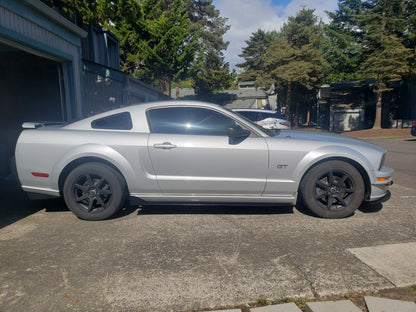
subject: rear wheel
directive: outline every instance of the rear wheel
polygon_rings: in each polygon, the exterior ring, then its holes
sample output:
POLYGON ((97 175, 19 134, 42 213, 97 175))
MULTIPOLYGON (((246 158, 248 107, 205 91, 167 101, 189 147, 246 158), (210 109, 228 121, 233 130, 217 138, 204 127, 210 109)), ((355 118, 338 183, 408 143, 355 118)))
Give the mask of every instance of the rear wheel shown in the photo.
POLYGON ((120 173, 114 169, 102 163, 90 162, 81 165, 77 167, 69 174, 64 183, 63 192, 64 199, 69 209, 81 219, 90 220, 102 220, 108 218, 121 209, 125 202, 126 184, 120 173))
POLYGON ((301 198, 306 206, 314 213, 318 216, 325 218, 341 218, 349 216, 360 206, 364 198, 364 193, 365 189, 363 179, 358 170, 352 165, 346 162, 337 160, 333 160, 324 162, 314 167, 307 172, 303 178, 300 185, 300 192, 301 198))

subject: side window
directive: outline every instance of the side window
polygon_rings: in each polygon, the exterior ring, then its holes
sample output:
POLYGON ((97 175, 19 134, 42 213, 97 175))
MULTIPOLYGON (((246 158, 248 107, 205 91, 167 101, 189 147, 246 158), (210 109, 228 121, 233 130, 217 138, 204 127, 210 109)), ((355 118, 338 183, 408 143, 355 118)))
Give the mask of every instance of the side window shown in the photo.
POLYGON ((147 112, 148 122, 152 133, 190 134, 193 135, 213 135, 224 136, 228 135, 229 128, 234 127, 236 124, 233 119, 220 113, 210 109, 190 107, 170 107, 166 108, 162 108, 152 109, 147 112))
POLYGON ((132 127, 132 122, 130 114, 131 113, 125 112, 121 113, 108 116, 98 119, 92 121, 90 126, 94 129, 120 130, 131 130, 133 126, 132 127))

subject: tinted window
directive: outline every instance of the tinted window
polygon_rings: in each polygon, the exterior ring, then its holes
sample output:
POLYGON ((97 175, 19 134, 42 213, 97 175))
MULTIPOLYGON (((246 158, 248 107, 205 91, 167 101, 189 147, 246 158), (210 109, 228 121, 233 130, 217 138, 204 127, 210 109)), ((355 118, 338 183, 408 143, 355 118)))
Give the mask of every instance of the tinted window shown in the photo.
POLYGON ((269 118, 280 118, 275 114, 277 113, 264 112, 260 112, 262 113, 258 113, 260 114, 260 119, 258 120, 261 120, 269 118))
POLYGON ((131 130, 132 128, 132 122, 130 114, 131 113, 125 112, 121 113, 108 116, 92 121, 91 126, 92 128, 97 129, 120 130, 131 130))
POLYGON ((192 134, 193 135, 228 135, 229 128, 234 127, 236 124, 233 119, 218 112, 209 109, 189 107, 170 107, 168 108, 150 109, 147 114, 149 125, 152 133, 192 134))
POLYGON ((245 117, 253 121, 259 121, 260 119, 260 114, 258 112, 252 111, 239 111, 236 113, 240 114, 245 117))

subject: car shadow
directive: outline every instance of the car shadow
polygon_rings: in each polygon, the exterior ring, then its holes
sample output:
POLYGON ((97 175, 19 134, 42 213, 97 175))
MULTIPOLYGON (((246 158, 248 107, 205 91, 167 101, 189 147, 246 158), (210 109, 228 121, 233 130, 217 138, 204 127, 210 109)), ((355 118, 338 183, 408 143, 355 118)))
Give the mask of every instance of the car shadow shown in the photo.
POLYGON ((184 205, 174 204, 168 205, 162 204, 164 205, 140 205, 139 207, 135 206, 137 210, 137 215, 153 215, 174 214, 178 215, 183 214, 205 214, 234 215, 257 215, 293 214, 293 206, 260 205, 230 205, 226 204, 220 205, 205 204, 197 205, 184 205))
POLYGON ((375 213, 379 212, 383 209, 383 205, 381 203, 373 204, 369 203, 365 203, 360 206, 359 211, 363 212, 364 213, 375 213))

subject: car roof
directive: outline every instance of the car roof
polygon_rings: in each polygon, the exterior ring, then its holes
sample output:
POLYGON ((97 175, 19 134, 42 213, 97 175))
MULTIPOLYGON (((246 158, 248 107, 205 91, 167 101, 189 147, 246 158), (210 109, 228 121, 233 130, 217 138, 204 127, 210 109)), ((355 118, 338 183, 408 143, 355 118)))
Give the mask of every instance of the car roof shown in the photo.
POLYGON ((133 117, 133 115, 137 116, 149 109, 154 108, 182 106, 195 107, 201 107, 212 108, 226 112, 227 110, 221 106, 216 104, 206 102, 198 101, 172 100, 167 101, 161 101, 140 103, 111 110, 91 116, 67 124, 62 128, 67 129, 90 129, 91 122, 95 120, 120 113, 129 112, 133 117))

